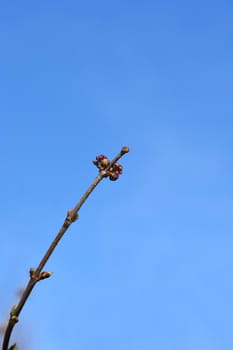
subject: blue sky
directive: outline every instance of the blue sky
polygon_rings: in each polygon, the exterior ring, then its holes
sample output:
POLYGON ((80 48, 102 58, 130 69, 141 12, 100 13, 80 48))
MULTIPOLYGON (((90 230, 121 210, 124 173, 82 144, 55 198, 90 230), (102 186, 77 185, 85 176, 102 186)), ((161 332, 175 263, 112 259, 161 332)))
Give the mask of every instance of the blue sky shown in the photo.
POLYGON ((46 266, 46 270, 54 272, 53 277, 38 284, 22 313, 14 335, 21 349, 144 350, 226 350, 233 347, 232 323, 233 222, 232 214, 233 202, 233 103, 232 64, 233 6, 231 1, 99 1, 77 1, 3 2, 0 6, 0 97, 1 134, 0 143, 1 179, 0 183, 1 243, 0 315, 4 322, 12 304, 17 302, 16 291, 27 283, 29 267, 38 264, 47 247, 59 229, 68 209, 74 205, 98 173, 91 161, 101 152, 112 158, 126 144, 132 151, 121 160, 125 172, 117 182, 103 181, 80 211, 80 220, 72 226, 46 266))

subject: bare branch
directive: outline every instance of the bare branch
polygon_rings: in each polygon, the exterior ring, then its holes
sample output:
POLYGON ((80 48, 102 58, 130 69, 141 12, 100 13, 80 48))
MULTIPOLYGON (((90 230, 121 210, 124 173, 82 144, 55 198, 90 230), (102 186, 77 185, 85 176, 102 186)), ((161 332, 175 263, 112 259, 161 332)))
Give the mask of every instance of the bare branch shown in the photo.
MULTIPOLYGON (((2 350, 8 350, 9 343, 12 331, 15 325, 18 321, 19 315, 37 282, 43 279, 47 278, 51 276, 51 272, 42 271, 43 268, 63 236, 72 223, 77 220, 78 216, 78 212, 89 196, 102 179, 108 177, 112 180, 117 180, 122 171, 122 166, 116 162, 124 155, 129 152, 129 147, 123 147, 117 156, 110 162, 108 158, 102 155, 97 157, 94 163, 99 169, 99 173, 93 182, 86 191, 73 209, 68 210, 67 215, 62 226, 57 235, 49 247, 38 266, 36 269, 30 268, 29 272, 30 278, 27 285, 22 294, 19 303, 13 307, 10 313, 10 317, 8 323, 6 327, 3 341, 2 350)), ((14 344, 10 349, 17 349, 16 344, 14 344)))

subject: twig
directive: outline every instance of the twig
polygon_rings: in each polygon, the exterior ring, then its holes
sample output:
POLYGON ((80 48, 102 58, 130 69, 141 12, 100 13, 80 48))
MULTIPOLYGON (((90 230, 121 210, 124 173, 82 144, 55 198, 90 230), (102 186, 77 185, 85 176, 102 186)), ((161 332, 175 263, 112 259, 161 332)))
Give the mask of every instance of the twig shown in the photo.
MULTIPOLYGON (((10 313, 10 317, 6 328, 3 341, 2 350, 8 350, 9 343, 12 331, 15 325, 18 321, 19 315, 31 293, 37 282, 45 278, 50 277, 51 273, 49 272, 42 272, 42 270, 61 239, 67 230, 70 226, 78 217, 78 212, 89 196, 102 179, 109 176, 111 178, 114 174, 114 170, 117 174, 117 179, 120 172, 119 171, 119 167, 121 167, 117 162, 123 155, 129 152, 129 147, 122 147, 122 148, 118 155, 110 162, 104 167, 101 162, 95 161, 93 162, 100 170, 98 175, 83 195, 80 200, 77 204, 74 209, 68 211, 67 215, 62 226, 57 235, 46 252, 38 266, 35 270, 32 267, 30 270, 30 278, 28 283, 22 295, 18 304, 13 307, 10 313), (113 166, 118 165, 117 171, 113 166)), ((106 159, 108 158, 104 156, 100 156, 106 159)), ((16 350, 16 345, 12 345, 15 347, 16 350)))

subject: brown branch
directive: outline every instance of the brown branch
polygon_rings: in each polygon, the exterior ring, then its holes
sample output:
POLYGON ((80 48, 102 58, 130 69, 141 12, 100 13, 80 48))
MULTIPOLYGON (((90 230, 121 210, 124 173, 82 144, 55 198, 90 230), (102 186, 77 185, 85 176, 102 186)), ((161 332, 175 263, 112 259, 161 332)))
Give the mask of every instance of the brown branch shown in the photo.
POLYGON ((108 176, 109 170, 111 170, 114 164, 125 154, 129 152, 129 147, 122 147, 122 148, 118 155, 110 162, 108 166, 102 170, 100 170, 98 175, 83 195, 73 210, 69 210, 66 218, 62 226, 54 240, 52 242, 42 259, 38 266, 35 270, 31 268, 30 271, 30 278, 28 283, 22 295, 18 304, 13 307, 11 311, 9 320, 6 328, 3 341, 2 350, 8 350, 9 343, 12 331, 15 325, 18 321, 18 317, 25 304, 31 293, 36 283, 42 279, 49 277, 52 274, 48 272, 42 272, 42 270, 61 239, 67 230, 70 226, 78 217, 78 212, 89 196, 102 179, 108 176))

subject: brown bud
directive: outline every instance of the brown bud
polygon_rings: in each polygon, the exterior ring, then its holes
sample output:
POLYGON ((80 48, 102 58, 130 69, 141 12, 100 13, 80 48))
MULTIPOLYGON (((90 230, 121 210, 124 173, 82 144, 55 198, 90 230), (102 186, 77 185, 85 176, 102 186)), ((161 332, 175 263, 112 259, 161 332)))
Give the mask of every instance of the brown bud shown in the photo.
POLYGON ((125 146, 123 148, 122 146, 121 153, 124 154, 129 152, 129 147, 125 146))
POLYGON ((41 272, 41 273, 39 277, 39 280, 45 279, 50 277, 52 274, 52 272, 48 272, 45 271, 41 272))
POLYGON ((29 273, 29 274, 32 279, 34 277, 35 269, 34 268, 30 268, 29 273))
MULTIPOLYGON (((68 209, 67 216, 67 217, 71 217, 71 216, 73 212, 73 211, 71 208, 69 211, 68 209)), ((74 222, 78 219, 78 215, 77 212, 72 220, 72 222, 74 222)))

